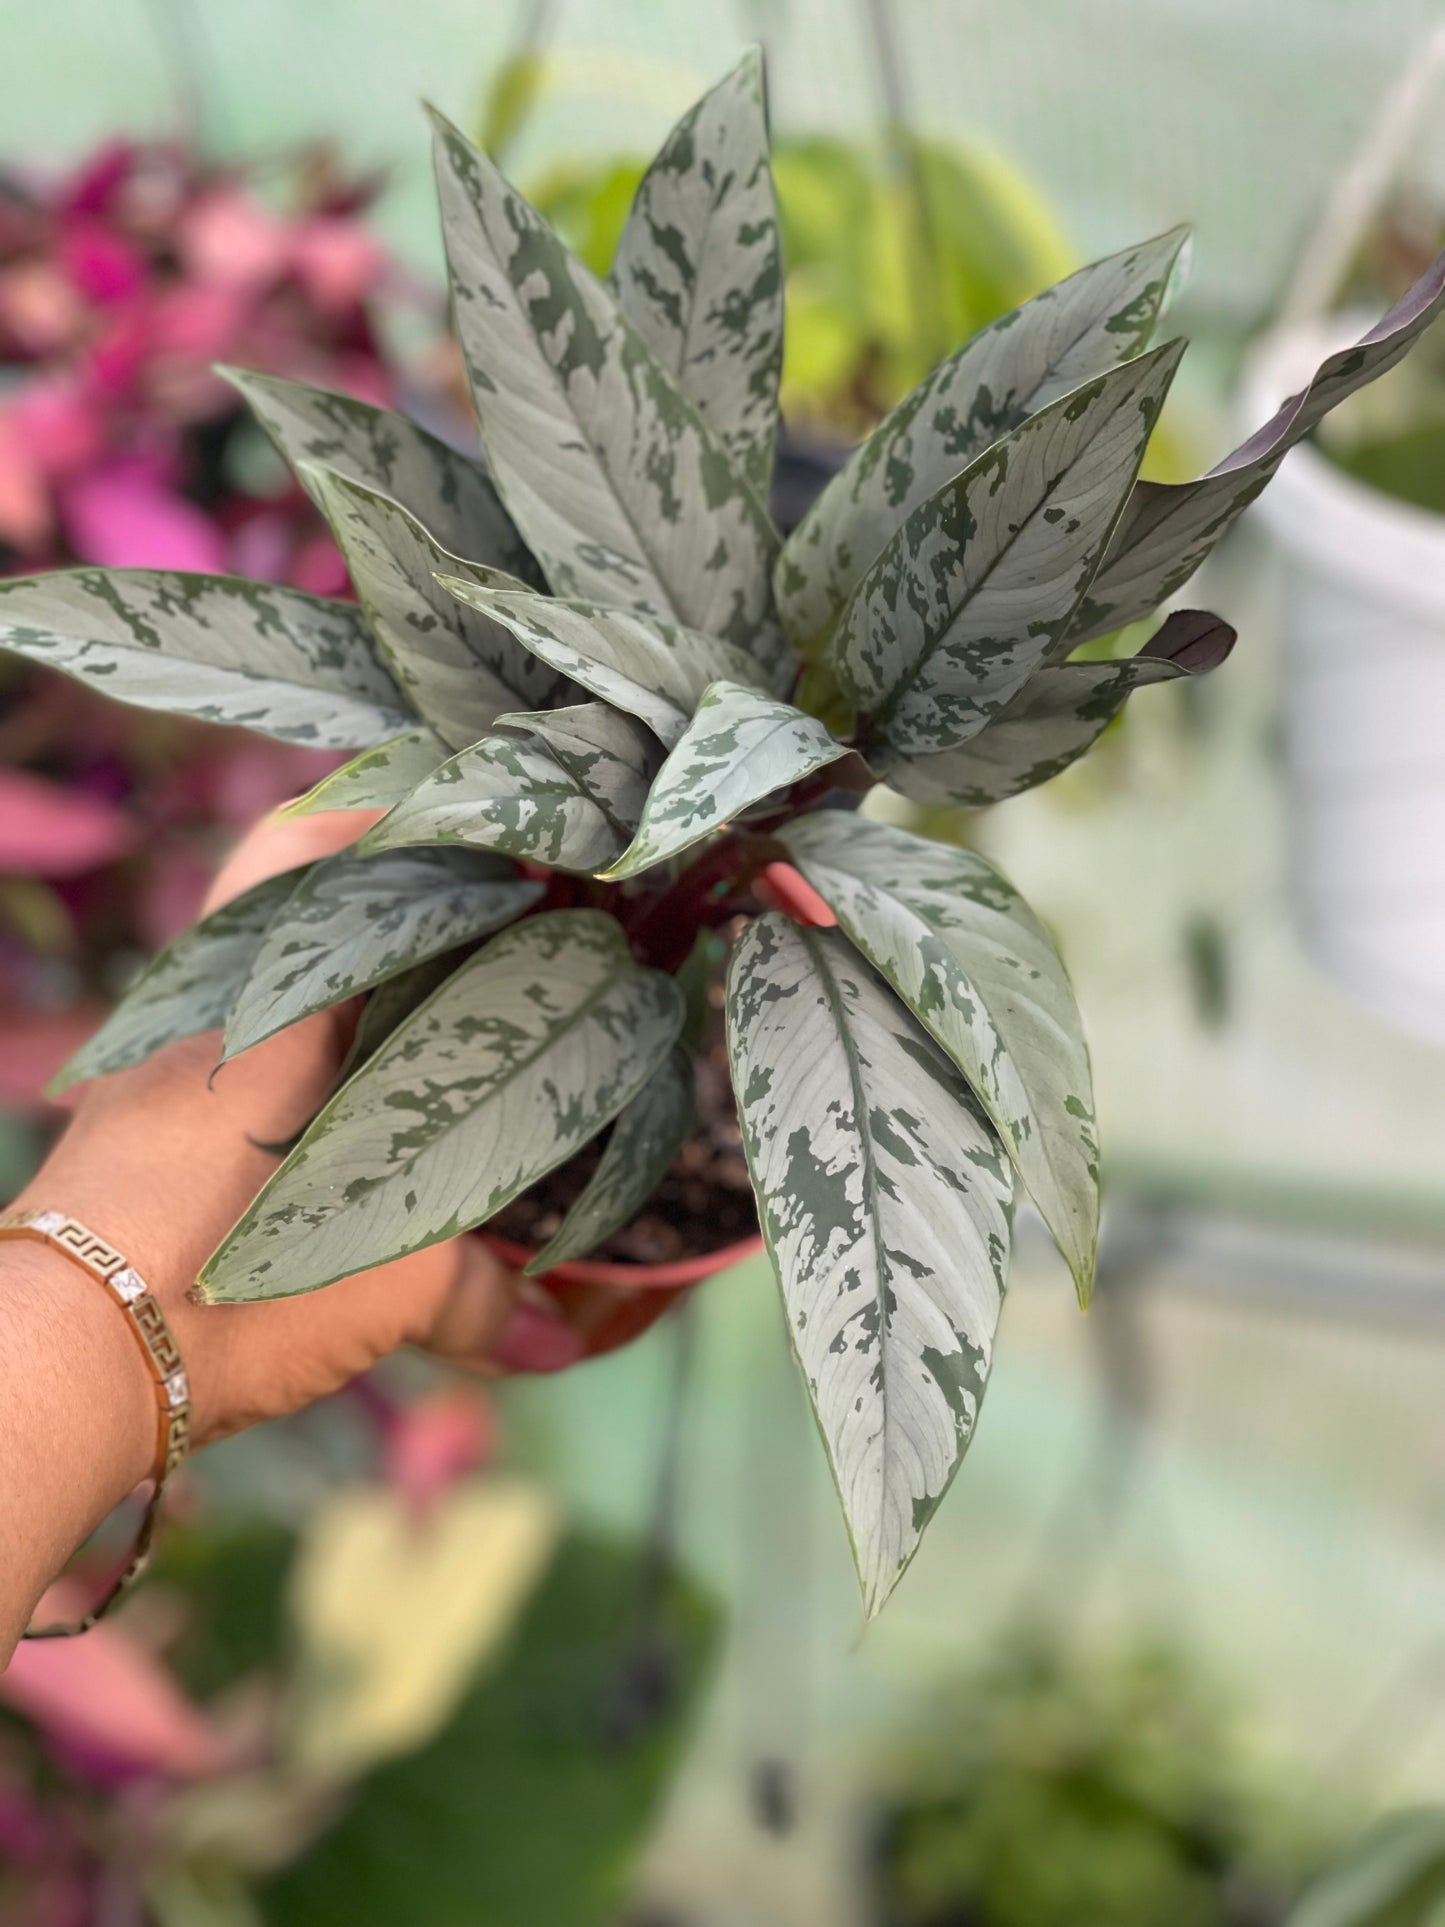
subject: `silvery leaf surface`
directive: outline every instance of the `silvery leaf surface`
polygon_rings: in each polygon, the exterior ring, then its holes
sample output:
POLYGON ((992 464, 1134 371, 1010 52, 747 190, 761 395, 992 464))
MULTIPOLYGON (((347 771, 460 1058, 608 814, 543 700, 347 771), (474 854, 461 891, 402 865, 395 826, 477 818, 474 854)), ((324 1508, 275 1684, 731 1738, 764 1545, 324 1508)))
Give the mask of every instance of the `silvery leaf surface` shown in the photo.
POLYGON ((672 978, 634 963, 617 922, 599 911, 569 910, 534 916, 502 932, 448 978, 336 1094, 201 1271, 199 1293, 210 1302, 266 1299, 303 1293, 441 1241, 483 1222, 539 1177, 571 1156, 636 1096, 672 1047, 682 1022, 682 998, 672 978))
POLYGON ((1041 923, 1011 884, 972 850, 945 846, 884 823, 835 812, 817 812, 777 831, 798 869, 836 915, 841 928, 961 1070, 1008 1149, 1021 1177, 1069 1265, 1083 1303, 1092 1286, 1099 1213, 1098 1148, 1089 1058, 1078 1006, 1058 952, 1041 923))
POLYGON ((1006 1153, 959 1071, 839 931, 801 928, 779 913, 766 913, 747 926, 733 951, 727 995, 729 1049, 746 1150, 768 1249, 779 1280, 792 1344, 806 1380, 847 1520, 867 1613, 876 1613, 903 1572, 973 1433, 990 1365, 1010 1251, 1013 1180, 1006 1153))
POLYGON ((567 1261, 586 1256, 615 1231, 627 1225, 650 1198, 697 1122, 693 1061, 687 1049, 675 1044, 644 1088, 616 1118, 596 1171, 552 1238, 524 1268, 528 1275, 538 1276, 567 1261))
POLYGON ((327 750, 369 747, 404 729, 415 719, 372 640, 361 611, 348 603, 231 577, 165 571, 79 568, 0 582, 0 646, 76 678, 121 701, 254 730, 282 740, 327 750))
POLYGON ((535 584, 536 567, 480 462, 459 452, 405 416, 321 387, 252 371, 224 367, 218 371, 237 389, 304 488, 313 489, 306 465, 323 467, 386 495, 406 508, 444 549, 535 584))
POLYGON ((560 695, 563 681, 517 642, 505 628, 446 592, 438 583, 438 575, 474 579, 490 586, 521 587, 514 579, 448 554, 407 510, 367 486, 313 466, 307 478, 337 540, 376 641, 412 706, 454 750, 479 739, 498 715, 510 709, 548 705, 560 695))
POLYGON ((413 790, 367 837, 365 847, 377 849, 422 843, 467 845, 586 874, 601 870, 623 852, 637 828, 650 786, 663 762, 663 751, 653 734, 636 719, 600 702, 505 717, 483 741, 459 753, 413 790))
POLYGON ((667 757, 648 794, 634 841, 604 874, 609 878, 626 878, 680 853, 753 805, 850 753, 819 721, 790 704, 737 684, 720 680, 707 688, 687 729, 667 757))
POLYGON ((1111 541, 1107 555, 1069 632, 1070 648, 1144 617, 1184 584, 1273 476, 1286 454, 1340 402, 1396 365, 1445 309, 1445 256, 1444 252, 1382 320, 1357 343, 1326 358, 1306 388, 1285 401, 1273 417, 1205 476, 1186 484, 1139 483, 1111 541))
POLYGON ((439 735, 427 725, 420 725, 355 756, 284 807, 282 815, 299 816, 334 810, 390 808, 447 759, 450 751, 439 735))
POLYGON ((772 608, 771 575, 779 544, 764 507, 726 449, 603 287, 459 130, 435 115, 437 177, 456 324, 469 369, 488 469, 556 595, 601 601, 726 638, 756 659, 771 687, 790 675, 790 653, 772 608))
POLYGON ((227 1021, 223 1056, 229 1059, 304 1017, 370 989, 421 962, 503 927, 538 901, 544 884, 519 877, 508 862, 482 853, 438 848, 374 853, 345 850, 313 866, 271 922, 227 1021))
POLYGON ((766 500, 774 462, 783 338, 783 269, 777 209, 772 180, 761 53, 755 47, 681 118, 640 184, 617 250, 611 281, 624 312, 741 467, 761 499, 766 500))
POLYGON ((910 753, 950 749, 974 736, 1017 693, 1058 643, 1106 548, 1182 352, 1177 342, 1138 358, 1059 399, 993 446, 909 516, 858 585, 840 617, 827 658, 846 698, 892 749, 910 753))
POLYGON ((337 1084, 355 1072, 420 1005, 428 999, 465 960, 453 951, 430 958, 377 985, 366 997, 337 1084))
POLYGON ((1137 688, 1206 673, 1226 658, 1237 636, 1232 627, 1205 611, 1177 611, 1169 617, 1157 636, 1134 657, 1116 661, 1070 662, 1039 670, 979 734, 958 748, 931 755, 880 757, 879 772, 890 787, 917 803, 983 809, 1054 778, 1085 754, 1119 713, 1137 688))
POLYGON ((179 936, 152 960, 95 1034, 58 1073, 48 1088, 51 1095, 97 1076, 138 1064, 172 1041, 222 1027, 264 940, 266 930, 304 873, 294 870, 266 880, 214 911, 179 936))
POLYGON ((546 663, 602 700, 642 720, 669 749, 679 741, 709 684, 724 679, 752 685, 760 681, 757 664, 746 654, 717 638, 634 613, 594 604, 491 589, 444 577, 448 590, 496 619, 546 663))
POLYGON ((860 579, 906 517, 990 446, 1049 403, 1146 349, 1188 231, 1177 229, 1084 268, 987 327, 941 364, 894 409, 828 485, 785 545, 776 576, 778 604, 790 636, 803 645, 825 634, 860 579))

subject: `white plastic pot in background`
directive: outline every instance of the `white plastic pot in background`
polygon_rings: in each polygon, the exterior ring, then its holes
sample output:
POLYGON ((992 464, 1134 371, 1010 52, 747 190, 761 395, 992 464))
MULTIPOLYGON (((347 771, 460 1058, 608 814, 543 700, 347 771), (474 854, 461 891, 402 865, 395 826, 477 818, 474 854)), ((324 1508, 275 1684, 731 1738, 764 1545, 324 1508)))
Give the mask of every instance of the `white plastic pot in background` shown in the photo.
MULTIPOLYGON (((1292 451, 1252 512, 1273 534, 1281 558, 1280 613, 1284 642, 1283 699, 1288 776, 1292 897, 1303 936, 1313 953, 1351 992, 1383 1018, 1417 1035, 1445 1044, 1445 519, 1359 484, 1305 443, 1292 451)), ((1303 387, 1325 354, 1359 337, 1369 319, 1335 316, 1327 323, 1298 326, 1271 339, 1253 356, 1244 385, 1248 420, 1266 420, 1285 396, 1303 387)))

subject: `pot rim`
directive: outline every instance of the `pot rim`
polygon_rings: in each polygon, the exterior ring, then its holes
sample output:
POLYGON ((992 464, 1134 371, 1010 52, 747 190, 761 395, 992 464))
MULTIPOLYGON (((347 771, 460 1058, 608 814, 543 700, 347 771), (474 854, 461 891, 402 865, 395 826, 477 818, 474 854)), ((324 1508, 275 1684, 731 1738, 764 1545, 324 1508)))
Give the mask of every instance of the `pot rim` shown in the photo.
MULTIPOLYGON (((761 1254, 765 1247, 761 1232, 712 1252, 666 1263, 650 1264, 581 1259, 565 1261, 539 1276, 539 1283, 554 1278, 563 1282, 614 1286, 632 1289, 672 1289, 698 1282, 761 1254)), ((535 1256, 537 1248, 484 1231, 480 1234, 492 1251, 506 1263, 521 1268, 535 1256)))

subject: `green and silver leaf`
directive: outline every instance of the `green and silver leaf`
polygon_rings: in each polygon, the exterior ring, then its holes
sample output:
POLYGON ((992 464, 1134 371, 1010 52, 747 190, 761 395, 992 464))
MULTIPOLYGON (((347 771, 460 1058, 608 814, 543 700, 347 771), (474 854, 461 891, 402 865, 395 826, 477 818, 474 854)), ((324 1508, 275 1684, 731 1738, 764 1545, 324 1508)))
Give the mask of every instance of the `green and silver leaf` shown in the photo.
POLYGON ((527 1275, 541 1275, 563 1263, 586 1256, 615 1231, 626 1226, 651 1197, 696 1123, 695 1078, 691 1054, 676 1044, 645 1087, 616 1118, 596 1171, 565 1217, 557 1232, 525 1267, 527 1275))
POLYGON ((1285 401, 1272 419, 1201 479, 1185 484, 1139 483, 1111 541, 1108 553, 1068 634, 1071 648, 1146 616, 1184 584, 1270 480, 1287 453, 1339 403, 1395 366, 1445 310, 1445 256, 1443 252, 1387 315, 1357 343, 1326 358, 1306 388, 1285 401))
POLYGON ((1007 1155, 960 1072, 838 931, 801 928, 779 913, 765 913, 745 929, 734 950, 727 989, 729 1048, 743 1134, 767 1245, 781 1288, 791 1341, 805 1376, 847 1519, 867 1614, 875 1615, 904 1571, 971 1438, 989 1369, 1009 1259, 1013 1182, 1007 1155))
POLYGON ((501 626, 441 588, 438 575, 471 579, 490 587, 524 587, 514 579, 448 554, 407 510, 364 484, 313 466, 308 468, 307 481, 332 528, 376 640, 413 707, 454 750, 479 740, 499 714, 520 707, 547 707, 561 695, 563 682, 501 626))
POLYGON ((47 1089, 52 1096, 86 1080, 140 1063, 175 1040, 222 1027, 262 945, 270 923, 288 899, 304 872, 294 870, 268 879, 204 917, 165 948, 150 963, 95 1034, 56 1075, 47 1089))
POLYGON ((652 351, 732 454, 761 499, 766 501, 774 462, 784 323, 784 282, 777 208, 771 172, 761 53, 755 47, 680 119, 641 181, 619 243, 611 279, 622 308, 652 351))
POLYGON ((771 574, 779 545, 764 508, 732 458, 605 289, 469 141, 441 117, 435 115, 437 176, 456 324, 469 369, 486 458, 499 491, 557 595, 598 600, 726 638, 755 658, 771 686, 787 680, 791 656, 772 609, 771 574))
POLYGON ((979 734, 958 748, 921 756, 880 756, 877 767, 890 788, 922 805, 985 808, 1059 776, 1093 746, 1137 688, 1209 672, 1226 658, 1237 636, 1232 627, 1205 611, 1179 611, 1171 615, 1153 640, 1134 657, 1121 661, 1071 662, 1039 670, 979 734))
POLYGON ((1095 571, 1133 483, 1155 420, 1182 354, 1182 343, 1172 343, 1106 374, 1056 401, 993 446, 910 515, 863 578, 841 615, 827 658, 845 697, 893 750, 915 753, 950 749, 978 734, 1021 688, 1056 647, 1095 571))
POLYGON ((593 695, 643 721, 669 749, 677 745, 709 684, 722 679, 753 685, 760 681, 756 663, 742 651, 712 636, 598 604, 488 589, 465 581, 443 577, 447 590, 504 624, 527 649, 593 695))
POLYGON ((788 703, 726 680, 707 687, 689 726, 668 755, 649 793, 635 837, 628 850, 603 873, 607 879, 624 879, 678 854, 757 803, 850 753, 820 722, 788 703))
POLYGON ((543 896, 544 884, 522 878, 502 859, 471 851, 424 849, 374 853, 345 850, 315 865, 299 883, 270 926, 227 1020, 223 1057, 230 1059, 306 1016, 366 991, 420 963, 513 922, 543 896))
POLYGON ((286 462, 316 500, 307 466, 320 466, 384 494, 405 507, 445 550, 534 584, 536 567, 481 464, 456 450, 403 415, 321 387, 225 366, 217 371, 238 390, 286 462))
POLYGON ((577 1151, 637 1095, 672 1047, 682 1022, 682 998, 671 978, 634 963, 618 923, 599 911, 569 910, 534 916, 504 931, 452 974, 337 1093, 202 1270, 198 1291, 210 1303, 266 1299, 302 1293, 447 1239, 486 1220, 530 1184, 577 1151))
POLYGON ((448 759, 449 748, 428 725, 420 725, 354 757, 285 806, 281 814, 292 817, 345 809, 389 809, 448 759))
POLYGON ((785 546, 776 576, 778 603, 789 634, 803 646, 828 632, 852 590, 905 519, 981 453, 1047 404, 1146 349, 1188 233, 1178 228, 1081 270, 986 328, 940 365, 896 407, 827 486, 785 546))
POLYGON ((1096 1252, 1099 1208, 1098 1148, 1089 1057, 1075 996, 1052 940, 1014 887, 974 851, 938 844, 890 825, 836 812, 819 812, 777 831, 796 866, 838 918, 839 925, 962 1071, 998 1131, 1074 1276, 1081 1303, 1090 1297, 1096 1252))
POLYGON ((637 829, 649 788, 663 762, 663 749, 648 729, 634 718, 599 702, 503 718, 485 740, 458 754, 412 791, 364 840, 366 849, 383 849, 415 844, 460 844, 544 863, 550 867, 591 874, 619 857, 637 829))
POLYGON ((326 749, 366 748, 402 731, 415 719, 372 641, 361 611, 348 603, 230 577, 164 571, 81 568, 0 582, 0 645, 127 703, 254 730, 281 740, 326 749))

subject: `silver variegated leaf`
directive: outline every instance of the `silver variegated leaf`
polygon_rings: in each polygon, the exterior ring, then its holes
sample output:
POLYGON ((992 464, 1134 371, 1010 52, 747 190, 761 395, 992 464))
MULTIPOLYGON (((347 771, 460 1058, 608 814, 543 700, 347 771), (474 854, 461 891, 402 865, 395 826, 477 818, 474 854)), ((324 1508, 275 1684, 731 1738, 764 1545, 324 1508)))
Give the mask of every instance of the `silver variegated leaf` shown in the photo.
POLYGON ((1137 688, 1209 672, 1227 657, 1237 636, 1231 626, 1205 611, 1178 611, 1171 615, 1156 636, 1132 659, 1070 663, 1041 669, 980 733, 960 747, 930 755, 879 757, 878 768, 890 787, 922 805, 986 808, 1054 778, 1085 754, 1120 712, 1137 688))
POLYGON ((171 1042, 223 1026, 265 937, 266 930, 297 884, 301 872, 294 870, 265 881, 208 915, 180 935, 150 963, 95 1034, 59 1072, 48 1087, 51 1096, 97 1076, 138 1064, 171 1042))
POLYGON ((377 986, 366 996, 347 1055, 337 1080, 338 1085, 364 1064, 399 1026, 437 990, 464 960, 452 951, 425 960, 377 986))
POLYGON ((268 928, 227 1021, 223 1057, 230 1059, 304 1017, 366 991, 421 962, 490 933, 515 920, 543 895, 542 883, 520 878, 504 860, 472 851, 422 849, 371 853, 346 850, 315 865, 296 887, 268 928))
POLYGON ((563 689, 561 679, 518 643, 508 630, 446 592, 436 579, 440 575, 472 579, 491 587, 522 587, 514 578, 471 564, 446 552, 409 512, 371 488, 326 470, 308 466, 307 481, 332 527, 377 643, 413 707, 454 750, 479 739, 499 714, 513 708, 550 705, 563 689))
POLYGON ((589 874, 604 868, 624 850, 639 825, 648 790, 662 763, 663 752, 655 737, 636 719, 598 702, 503 718, 487 738, 453 758, 409 794, 365 839, 365 847, 377 849, 415 844, 462 844, 589 874))
POLYGON ((361 611, 347 603, 229 577, 163 571, 78 569, 0 582, 0 646, 76 678, 121 701, 254 730, 280 739, 326 749, 359 749, 392 737, 415 720, 368 633, 361 611))
POLYGON ((746 653, 719 639, 644 616, 595 604, 510 592, 498 592, 461 580, 442 578, 448 591, 503 623, 534 654, 598 698, 642 720, 669 749, 679 741, 707 687, 721 678, 747 684, 759 681, 757 665, 746 653))
POLYGON ((1188 233, 1181 227, 1087 267, 987 327, 939 366, 899 404, 831 481, 786 544, 777 572, 778 604, 789 634, 804 644, 827 632, 855 586, 906 517, 976 457, 1049 403, 1146 348, 1188 233))
POLYGON ((761 53, 755 47, 683 116, 644 175, 619 242, 611 279, 624 313, 732 454, 763 501, 767 496, 774 460, 784 323, 784 282, 777 209, 772 181, 761 53))
POLYGON ((839 931, 801 928, 779 913, 767 913, 746 927, 733 952, 727 996, 729 1050, 744 1140, 768 1249, 779 1279, 791 1341, 810 1392, 847 1520, 867 1613, 876 1613, 907 1565, 971 1438, 987 1377, 1008 1272, 1013 1186, 1007 1155, 961 1074, 839 931))
POLYGON ((765 510, 733 459, 602 286, 460 131, 435 115, 438 186, 457 329, 469 369, 486 458, 503 499, 557 595, 600 600, 728 639, 757 659, 771 685, 786 680, 790 653, 773 613, 770 580, 778 542, 765 510))
POLYGON ((1089 1059, 1077 1003, 1053 941, 1015 888, 976 852, 935 843, 892 826, 834 811, 803 817, 777 832, 797 867, 837 916, 840 926, 962 1071, 1006 1145, 1025 1185, 1069 1264, 1082 1303, 1090 1296, 1096 1252, 1099 1204, 1098 1150, 1089 1059))
POLYGON ((255 372, 226 367, 217 370, 238 390, 303 486, 312 487, 305 466, 316 465, 373 488, 403 505, 447 551, 535 583, 536 567, 481 464, 449 446, 405 416, 320 387, 255 372))
POLYGON ((651 1196, 694 1127, 696 1119, 695 1080, 691 1055, 676 1044, 638 1096, 617 1116, 594 1175, 566 1215, 557 1232, 525 1267, 527 1275, 540 1275, 565 1262, 588 1255, 613 1232, 627 1225, 651 1196))
POLYGON ((430 726, 420 725, 354 757, 284 807, 281 815, 298 816, 344 809, 389 809, 448 758, 449 748, 430 726))
POLYGON ((336 1094, 202 1270, 197 1289, 208 1302, 266 1299, 303 1293, 451 1237, 484 1221, 538 1178, 576 1152, 637 1095, 672 1047, 682 1022, 682 997, 671 977, 635 964, 619 925, 604 913, 574 909, 535 916, 501 933, 451 975, 336 1094))
POLYGON ((1064 632, 1099 563, 1138 469, 1149 435, 1182 353, 1182 343, 1173 343, 1123 365, 1051 404, 985 452, 908 517, 859 584, 841 615, 828 658, 844 695, 892 749, 913 753, 950 749, 976 735, 1041 666, 1064 632))
POLYGON ((680 853, 751 806, 850 753, 819 721, 790 704, 735 683, 720 681, 707 688, 687 729, 670 752, 651 789, 633 842, 604 875, 612 880, 628 877, 680 853))
POLYGON ((1275 416, 1201 479, 1186 484, 1139 483, 1111 541, 1107 555, 1069 632, 1070 648, 1146 616, 1181 587, 1270 480, 1287 453, 1339 403, 1395 366, 1445 309, 1445 256, 1444 252, 1386 316, 1357 343, 1326 358, 1305 390, 1285 400, 1275 416))

